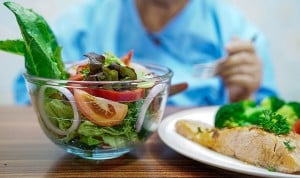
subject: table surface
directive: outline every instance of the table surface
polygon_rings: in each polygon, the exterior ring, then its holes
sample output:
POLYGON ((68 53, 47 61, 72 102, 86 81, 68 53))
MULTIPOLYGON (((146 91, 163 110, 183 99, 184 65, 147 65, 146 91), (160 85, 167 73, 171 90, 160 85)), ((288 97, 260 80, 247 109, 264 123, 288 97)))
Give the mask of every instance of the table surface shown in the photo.
MULTIPOLYGON (((191 177, 253 177, 225 170, 200 163, 179 154, 164 144, 160 139, 156 133, 143 145, 129 153, 115 159, 100 161, 82 159, 66 152, 48 140, 41 129, 38 123, 37 118, 32 107, 5 106, 0 108, 0 177, 93 177, 151 177, 182 177, 186 178, 191 177)), ((165 116, 181 110, 184 108, 177 108, 167 107, 165 116)))

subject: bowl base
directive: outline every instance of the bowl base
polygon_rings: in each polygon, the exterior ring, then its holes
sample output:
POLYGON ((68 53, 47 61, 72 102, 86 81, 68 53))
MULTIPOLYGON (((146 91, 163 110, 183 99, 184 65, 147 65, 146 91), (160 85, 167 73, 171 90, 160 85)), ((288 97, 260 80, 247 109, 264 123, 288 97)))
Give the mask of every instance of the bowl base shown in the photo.
POLYGON ((129 152, 130 152, 131 149, 130 148, 126 148, 114 150, 110 150, 104 151, 103 150, 99 151, 95 150, 91 151, 82 150, 77 148, 65 148, 65 150, 69 153, 76 155, 82 158, 93 160, 104 160, 116 158, 121 156, 129 152))

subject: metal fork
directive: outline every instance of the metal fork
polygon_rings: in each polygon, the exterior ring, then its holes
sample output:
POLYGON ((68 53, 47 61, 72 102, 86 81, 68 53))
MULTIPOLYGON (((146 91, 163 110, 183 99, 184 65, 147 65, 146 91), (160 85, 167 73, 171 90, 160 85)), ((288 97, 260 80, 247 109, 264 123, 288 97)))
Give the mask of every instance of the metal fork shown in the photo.
POLYGON ((192 69, 192 72, 193 76, 201 79, 210 78, 215 76, 217 72, 217 68, 219 63, 219 61, 215 61, 211 62, 203 63, 199 64, 195 64, 192 69))

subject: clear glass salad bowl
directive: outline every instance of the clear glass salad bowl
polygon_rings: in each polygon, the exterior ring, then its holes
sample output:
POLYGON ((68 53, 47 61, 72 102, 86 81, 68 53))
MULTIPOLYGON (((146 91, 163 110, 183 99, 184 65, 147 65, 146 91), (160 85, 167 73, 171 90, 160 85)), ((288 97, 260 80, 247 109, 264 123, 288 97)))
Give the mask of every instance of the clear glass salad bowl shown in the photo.
POLYGON ((39 121, 41 128, 50 140, 68 152, 83 158, 99 160, 110 159, 115 158, 127 153, 137 145, 145 142, 157 128, 163 115, 168 95, 171 79, 174 73, 168 68, 151 64, 142 64, 148 71, 142 79, 125 81, 84 81, 62 80, 56 80, 32 76, 28 74, 24 74, 28 91, 39 121))

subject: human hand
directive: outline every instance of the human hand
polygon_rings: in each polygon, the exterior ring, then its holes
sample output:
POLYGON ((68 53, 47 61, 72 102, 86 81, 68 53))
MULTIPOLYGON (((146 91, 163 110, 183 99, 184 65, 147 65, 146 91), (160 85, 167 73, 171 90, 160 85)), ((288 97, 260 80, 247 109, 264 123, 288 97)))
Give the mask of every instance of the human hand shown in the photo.
POLYGON ((233 102, 251 98, 252 94, 260 87, 262 79, 262 63, 259 57, 256 53, 254 46, 251 41, 244 41, 240 39, 235 38, 226 45, 226 49, 228 54, 228 56, 223 59, 219 62, 217 70, 217 74, 222 78, 224 83, 228 90, 229 94, 230 101, 233 102))

